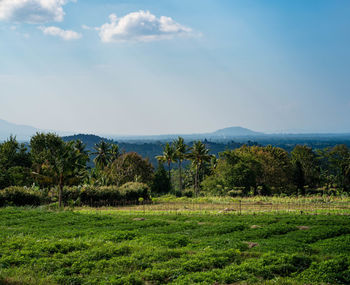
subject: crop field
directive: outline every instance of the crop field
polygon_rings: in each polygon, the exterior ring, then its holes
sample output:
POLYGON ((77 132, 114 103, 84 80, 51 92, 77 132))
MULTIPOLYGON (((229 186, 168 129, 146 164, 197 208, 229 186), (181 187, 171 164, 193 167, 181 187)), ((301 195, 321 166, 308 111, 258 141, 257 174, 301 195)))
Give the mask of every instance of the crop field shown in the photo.
POLYGON ((146 211, 141 211, 81 209, 58 211, 53 211, 45 207, 33 209, 8 207, 0 209, 0 284, 350 284, 350 216, 343 214, 317 214, 294 212, 272 212, 249 214, 186 212, 162 213, 146 211))
MULTIPOLYGON (((153 198, 151 203, 141 203, 137 205, 134 203, 110 207, 98 208, 101 210, 119 211, 133 213, 138 212, 143 213, 174 214, 181 213, 216 214, 224 213, 241 214, 279 213, 298 213, 321 214, 350 214, 350 197, 344 197, 321 196, 299 197, 268 197, 260 196, 239 198, 221 197, 210 197, 190 198, 184 197, 178 198, 170 195, 157 198, 153 198)), ((81 208, 82 211, 86 211, 86 208, 81 208)))

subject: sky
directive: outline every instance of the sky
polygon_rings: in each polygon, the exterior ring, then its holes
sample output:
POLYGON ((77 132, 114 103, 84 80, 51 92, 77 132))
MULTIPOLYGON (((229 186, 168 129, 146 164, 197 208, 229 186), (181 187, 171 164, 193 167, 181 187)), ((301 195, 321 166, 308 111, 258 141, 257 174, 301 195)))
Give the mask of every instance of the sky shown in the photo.
POLYGON ((0 119, 44 129, 82 133, 126 135, 139 134, 200 133, 232 126, 240 126, 263 132, 350 132, 350 0, 342 0, 122 0, 0 0, 0 119))

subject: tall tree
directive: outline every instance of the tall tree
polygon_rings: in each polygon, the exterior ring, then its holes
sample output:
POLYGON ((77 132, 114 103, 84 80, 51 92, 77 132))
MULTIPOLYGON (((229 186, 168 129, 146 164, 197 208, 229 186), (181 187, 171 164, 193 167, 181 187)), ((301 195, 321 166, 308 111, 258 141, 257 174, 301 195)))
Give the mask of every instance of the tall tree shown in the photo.
POLYGON ((11 136, 6 142, 0 143, 0 189, 10 186, 16 186, 14 185, 23 186, 29 185, 33 182, 30 174, 31 158, 24 144, 19 144, 15 137, 11 136))
POLYGON ((151 189, 152 193, 158 194, 166 194, 170 192, 171 190, 171 185, 167 172, 164 167, 163 163, 160 162, 156 171, 154 174, 154 176, 153 180, 151 184, 151 189))
POLYGON ((283 149, 269 145, 265 147, 254 146, 250 147, 242 146, 239 151, 251 153, 260 164, 261 166, 261 175, 257 176, 257 181, 258 185, 265 187, 271 188, 272 187, 279 191, 284 191, 292 185, 293 179, 293 169, 288 152, 283 149))
POLYGON ((119 186, 124 184, 128 182, 140 182, 150 184, 153 178, 153 167, 148 160, 143 158, 138 154, 134 152, 125 153, 119 157, 106 167, 104 172, 106 173, 110 183, 119 186))
POLYGON ((294 181, 296 185, 298 190, 302 192, 300 193, 303 195, 305 195, 305 172, 301 163, 299 160, 296 160, 294 164, 294 181))
POLYGON ((33 161, 33 173, 39 183, 42 184, 57 185, 59 189, 59 206, 62 207, 62 192, 64 185, 69 185, 81 183, 81 180, 85 173, 88 157, 79 152, 75 146, 76 142, 72 141, 66 143, 57 135, 50 133, 46 134, 42 133, 38 133, 32 137, 30 142, 31 154, 33 161))
POLYGON ((233 150, 228 150, 224 152, 220 153, 220 158, 215 172, 221 179, 226 187, 230 188, 237 187, 244 187, 243 195, 248 193, 252 187, 256 193, 258 184, 257 183, 257 177, 261 176, 262 172, 261 170, 261 166, 259 162, 254 155, 249 152, 245 151, 245 147, 233 150))
POLYGON ((183 186, 182 179, 182 162, 185 160, 188 148, 188 147, 185 143, 183 138, 182 137, 178 137, 178 139, 174 140, 173 143, 175 150, 175 160, 177 160, 179 168, 179 183, 180 191, 182 191, 182 184, 183 186))
POLYGON ((121 156, 120 150, 118 145, 113 143, 112 145, 111 143, 111 150, 110 148, 111 158, 110 157, 111 162, 112 162, 119 158, 120 154, 121 156))
POLYGON ((193 163, 195 166, 195 191, 197 196, 199 192, 199 173, 202 166, 204 162, 210 162, 211 158, 211 156, 209 153, 209 149, 206 148, 205 144, 200 141, 195 141, 190 149, 190 153, 187 156, 193 163))
POLYGON ((111 161, 112 156, 111 149, 111 144, 107 142, 103 141, 98 142, 100 143, 95 144, 94 148, 95 152, 92 153, 97 156, 94 158, 94 162, 97 168, 103 170, 111 161))
POLYGON ((72 151, 75 155, 75 162, 79 167, 75 169, 79 171, 79 173, 77 173, 77 178, 81 181, 88 178, 89 174, 87 164, 90 160, 89 154, 90 152, 86 149, 86 145, 80 140, 76 140, 76 141, 71 142, 73 150, 72 151))
POLYGON ((330 149, 327 149, 323 152, 325 159, 327 162, 326 166, 328 167, 327 171, 330 176, 334 176, 337 186, 347 191, 350 189, 350 152, 349 148, 345 145, 338 145, 330 149))
POLYGON ((75 140, 73 144, 74 148, 80 156, 79 157, 82 161, 84 163, 91 161, 89 157, 90 151, 86 149, 86 144, 85 144, 80 140, 75 140))
POLYGON ((163 149, 163 154, 159 156, 156 156, 156 159, 160 162, 164 162, 168 164, 168 172, 170 182, 171 180, 171 163, 175 161, 175 149, 172 144, 171 146, 169 143, 166 143, 163 149))
POLYGON ((298 145, 291 151, 291 160, 294 168, 296 181, 295 182, 298 188, 303 192, 305 184, 311 187, 315 187, 318 182, 320 173, 319 172, 319 167, 316 155, 311 148, 307 146, 298 145))

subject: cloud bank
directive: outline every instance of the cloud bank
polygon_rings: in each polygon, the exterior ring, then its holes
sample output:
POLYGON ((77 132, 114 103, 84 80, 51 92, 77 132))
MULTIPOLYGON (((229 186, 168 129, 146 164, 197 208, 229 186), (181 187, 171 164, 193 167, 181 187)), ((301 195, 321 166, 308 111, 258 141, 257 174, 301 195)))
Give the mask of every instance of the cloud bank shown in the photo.
POLYGON ((159 18, 147 11, 140 10, 140 11, 128 14, 121 18, 119 18, 114 14, 109 15, 110 22, 105 24, 98 28, 101 41, 107 43, 125 41, 148 41, 164 39, 170 39, 179 36, 188 36, 192 35, 192 30, 176 22, 171 17, 162 16, 159 18))
POLYGON ((62 22, 65 14, 62 7, 69 2, 74 2, 77 0, 0 0, 0 20, 4 20, 8 21, 29 23, 33 24, 49 22, 62 22))
POLYGON ((81 39, 82 35, 74 31, 70 30, 64 30, 58 27, 52 26, 48 27, 39 27, 39 29, 41 29, 45 35, 56 36, 68 41, 71 40, 81 39))

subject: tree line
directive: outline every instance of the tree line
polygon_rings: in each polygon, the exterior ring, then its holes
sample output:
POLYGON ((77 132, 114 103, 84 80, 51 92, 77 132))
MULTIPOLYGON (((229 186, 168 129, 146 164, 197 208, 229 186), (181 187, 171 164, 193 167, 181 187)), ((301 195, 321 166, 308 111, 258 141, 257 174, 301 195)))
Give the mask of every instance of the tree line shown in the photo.
POLYGON ((297 145, 289 152, 279 147, 267 146, 247 145, 234 149, 229 149, 219 153, 218 157, 211 155, 203 142, 194 142, 191 147, 184 144, 180 137, 171 144, 167 143, 164 147, 162 155, 157 157, 160 161, 167 163, 170 178, 170 173, 178 179, 171 179, 172 183, 180 192, 185 188, 193 189, 195 195, 201 194, 222 195, 260 195, 283 194, 291 195, 298 194, 303 195, 307 194, 336 192, 349 193, 350 189, 350 149, 344 144, 332 147, 315 150, 305 145, 297 145), (191 162, 184 172, 181 166, 186 159, 191 162), (173 163, 178 165, 177 169, 170 170, 173 163))
POLYGON ((37 133, 31 139, 28 147, 18 142, 15 137, 11 137, 6 141, 0 144, 0 189, 12 186, 25 186, 29 187, 34 184, 42 188, 57 187, 59 192, 59 204, 62 204, 62 192, 64 186, 82 185, 105 186, 115 185, 119 187, 128 182, 137 182, 147 184, 154 194, 173 193, 177 195, 199 195, 203 194, 218 195, 237 195, 306 194, 315 192, 316 190, 350 192, 350 149, 345 145, 338 145, 334 147, 316 150, 304 145, 298 145, 290 152, 278 147, 268 146, 245 146, 235 149, 229 149, 220 153, 218 157, 211 154, 205 143, 197 140, 188 146, 182 137, 164 145, 162 154, 156 157, 159 163, 156 171, 149 160, 134 152, 125 153, 120 150, 117 144, 103 141, 96 144, 92 152, 87 151, 85 145, 79 140, 65 142, 58 136, 54 134, 37 133), (87 164, 93 156, 94 167, 90 168, 87 164))

